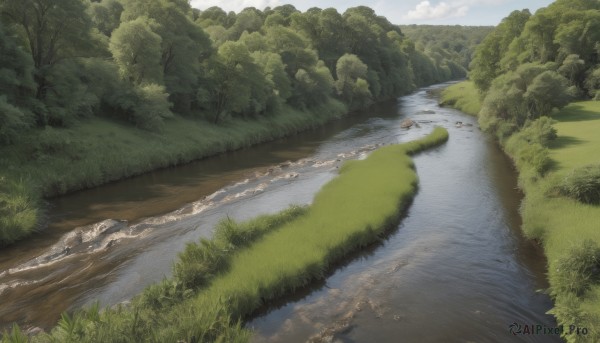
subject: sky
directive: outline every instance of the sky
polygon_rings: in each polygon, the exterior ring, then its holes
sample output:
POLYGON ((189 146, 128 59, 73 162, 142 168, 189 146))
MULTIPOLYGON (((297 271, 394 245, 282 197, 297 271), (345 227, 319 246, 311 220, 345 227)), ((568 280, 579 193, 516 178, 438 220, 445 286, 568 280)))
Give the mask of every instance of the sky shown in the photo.
POLYGON ((341 14, 348 8, 363 5, 373 8, 377 14, 387 17, 390 22, 397 24, 468 25, 496 25, 512 11, 527 8, 533 13, 538 9, 546 6, 553 2, 552 0, 424 0, 288 0, 191 0, 192 6, 201 9, 205 9, 212 6, 219 6, 225 10, 238 12, 246 7, 255 7, 261 10, 268 6, 273 7, 285 4, 292 4, 299 10, 304 11, 312 7, 326 8, 331 7, 336 8, 341 14))

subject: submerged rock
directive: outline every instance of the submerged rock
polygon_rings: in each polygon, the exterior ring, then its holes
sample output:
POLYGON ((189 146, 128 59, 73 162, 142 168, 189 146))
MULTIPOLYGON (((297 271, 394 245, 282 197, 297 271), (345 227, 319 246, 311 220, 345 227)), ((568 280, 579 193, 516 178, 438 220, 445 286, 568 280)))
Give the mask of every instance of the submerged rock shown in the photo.
POLYGON ((414 125, 414 121, 410 119, 406 119, 402 121, 400 125, 401 128, 409 128, 413 126, 414 125))

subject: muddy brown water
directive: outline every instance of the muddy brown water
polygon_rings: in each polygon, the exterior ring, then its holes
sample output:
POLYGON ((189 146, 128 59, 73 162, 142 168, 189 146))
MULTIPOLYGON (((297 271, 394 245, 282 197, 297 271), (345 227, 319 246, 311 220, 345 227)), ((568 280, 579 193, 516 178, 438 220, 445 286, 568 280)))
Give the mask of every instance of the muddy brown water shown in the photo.
POLYGON ((13 322, 46 328, 53 326, 61 313, 99 300, 102 305, 111 305, 130 299, 147 285, 170 275, 171 265, 187 242, 210 236, 215 223, 228 216, 242 221, 261 213, 274 213, 292 204, 307 204, 322 185, 335 176, 338 168, 345 160, 365 157, 372 150, 382 145, 407 141, 427 134, 436 124, 448 128, 451 139, 443 146, 416 156, 415 161, 420 180, 419 191, 405 218, 385 241, 346 261, 325 280, 264 309, 245 325, 255 330, 254 342, 428 342, 457 342, 554 341, 556 336, 514 336, 508 331, 511 323, 557 326, 551 316, 544 314, 552 305, 547 296, 538 290, 546 288, 544 256, 538 246, 522 237, 518 209, 521 195, 516 189, 516 176, 510 162, 495 145, 477 129, 475 119, 452 109, 438 108, 436 98, 430 93, 444 86, 437 85, 332 123, 321 128, 286 139, 207 159, 188 165, 167 169, 51 200, 48 228, 33 238, 0 252, 0 328, 8 327, 13 322), (408 130, 400 129, 400 122, 408 117, 420 124, 408 130))

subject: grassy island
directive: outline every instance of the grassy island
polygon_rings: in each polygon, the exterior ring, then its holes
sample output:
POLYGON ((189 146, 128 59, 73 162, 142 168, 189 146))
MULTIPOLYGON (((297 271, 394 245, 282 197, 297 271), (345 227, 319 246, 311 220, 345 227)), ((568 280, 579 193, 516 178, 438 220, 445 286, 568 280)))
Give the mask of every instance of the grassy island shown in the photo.
MULTIPOLYGON (((309 207, 293 207, 278 214, 259 217, 244 223, 225 220, 218 225, 212 239, 189 244, 174 265, 174 276, 148 288, 128 305, 100 311, 97 306, 69 315, 65 314, 52 331, 33 337, 34 342, 197 342, 201 341, 246 342, 252 333, 241 326, 242 320, 250 315, 266 302, 280 297, 323 277, 333 265, 351 252, 378 241, 381 236, 396 225, 417 191, 418 178, 410 155, 445 142, 448 138, 448 131, 438 127, 426 137, 407 143, 382 147, 371 154, 364 160, 347 161, 340 170, 340 174, 321 189, 309 207)), ((17 342, 25 336, 16 325, 12 331, 4 334, 4 342, 17 342)))

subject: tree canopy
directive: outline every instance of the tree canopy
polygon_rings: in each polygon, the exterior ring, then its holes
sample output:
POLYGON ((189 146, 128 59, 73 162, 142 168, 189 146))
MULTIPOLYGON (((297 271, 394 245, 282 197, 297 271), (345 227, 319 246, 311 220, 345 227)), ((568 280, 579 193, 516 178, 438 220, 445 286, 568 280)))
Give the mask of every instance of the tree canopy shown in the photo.
MULTIPOLYGON (((3 110, 0 116, 0 144, 14 144, 22 131, 45 126, 69 126, 90 116, 102 116, 124 121, 146 130, 160 130, 162 122, 175 115, 192 116, 218 123, 233 117, 249 118, 276 114, 284 105, 302 109, 318 106, 332 98, 343 102, 351 109, 363 108, 371 103, 404 94, 419 86, 464 76, 472 47, 487 31, 482 28, 455 28, 450 31, 431 27, 405 27, 417 43, 404 36, 404 30, 366 6, 352 7, 341 13, 332 8, 312 8, 303 13, 290 4, 262 10, 250 7, 236 13, 212 7, 202 11, 192 8, 187 0, 0 0, 0 105, 3 110), (427 32, 446 32, 445 38, 432 41, 427 32)), ((570 57, 558 72, 566 79, 582 81, 583 72, 576 57, 570 57)), ((569 53, 590 53, 585 41, 570 48, 569 53)))
POLYGON ((544 8, 540 9, 533 16, 528 10, 514 11, 499 24, 483 41, 476 50, 469 75, 479 89, 483 98, 482 127, 495 131, 501 131, 503 135, 526 125, 528 121, 551 113, 554 108, 561 108, 577 97, 597 97, 600 89, 599 55, 600 51, 600 2, 588 0, 571 1, 567 0, 558 0, 544 8))

